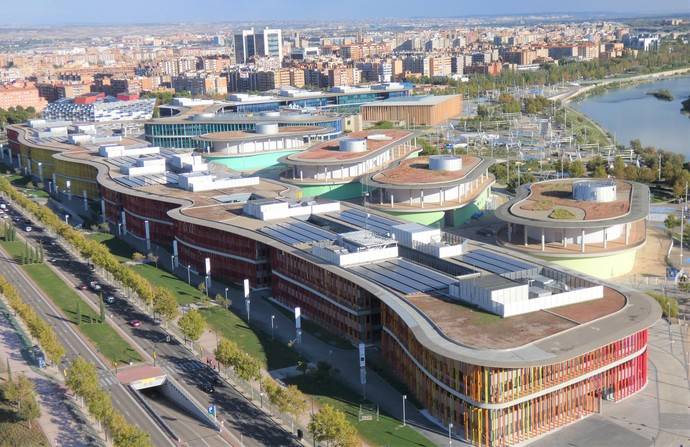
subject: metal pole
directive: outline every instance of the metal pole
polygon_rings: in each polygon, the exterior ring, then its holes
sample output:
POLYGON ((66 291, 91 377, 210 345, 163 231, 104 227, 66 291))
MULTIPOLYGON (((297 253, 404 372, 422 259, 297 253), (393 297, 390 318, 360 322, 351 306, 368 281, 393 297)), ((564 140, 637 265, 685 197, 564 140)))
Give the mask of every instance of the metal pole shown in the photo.
POLYGON ((228 287, 226 287, 225 290, 225 298, 227 302, 228 299, 228 287))
POLYGON ((188 281, 188 285, 191 285, 190 266, 191 267, 190 265, 187 265, 187 271, 188 281))
POLYGON ((406 403, 407 395, 403 395, 402 398, 402 405, 403 422, 403 426, 406 426, 406 403))
POLYGON ((452 447, 452 433, 453 423, 449 423, 448 426, 448 435, 449 447, 452 447))
POLYGON ((274 325, 275 315, 271 315, 271 337, 273 340, 274 336, 274 325))

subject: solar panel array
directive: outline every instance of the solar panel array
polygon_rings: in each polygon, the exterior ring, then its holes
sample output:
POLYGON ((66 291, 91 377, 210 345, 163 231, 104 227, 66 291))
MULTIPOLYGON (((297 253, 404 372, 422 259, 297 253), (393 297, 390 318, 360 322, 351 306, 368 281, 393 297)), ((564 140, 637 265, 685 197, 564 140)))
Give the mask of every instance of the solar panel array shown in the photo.
POLYGON ((524 272, 539 269, 536 265, 518 260, 507 256, 485 250, 474 250, 464 255, 453 258, 460 261, 493 273, 500 275, 508 275, 514 273, 524 272))
POLYGON ((366 212, 354 209, 350 209, 336 214, 335 216, 339 219, 350 224, 372 231, 379 234, 385 235, 392 232, 392 226, 398 225, 400 223, 377 215, 370 214, 368 218, 366 212))
POLYGON ((399 258, 375 263, 359 265, 347 268, 351 271, 368 279, 405 294, 425 293, 431 291, 447 289, 449 285, 457 282, 457 279, 418 264, 399 258))
POLYGON ((295 221, 296 222, 280 223, 269 227, 265 227, 259 230, 273 238, 290 245, 301 243, 307 243, 323 241, 334 241, 338 238, 337 234, 331 232, 305 222, 295 221))

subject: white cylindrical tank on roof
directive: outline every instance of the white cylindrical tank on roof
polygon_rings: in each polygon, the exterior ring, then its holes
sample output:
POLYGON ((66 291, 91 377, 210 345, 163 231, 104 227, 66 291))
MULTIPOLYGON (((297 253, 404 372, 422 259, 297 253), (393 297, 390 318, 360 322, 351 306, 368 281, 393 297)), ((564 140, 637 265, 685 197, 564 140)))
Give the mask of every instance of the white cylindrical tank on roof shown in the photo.
POLYGON ((615 201, 617 197, 616 182, 604 180, 602 181, 590 180, 574 181, 572 189, 573 199, 580 201, 590 201, 603 203, 615 201))
POLYGON ((462 169, 462 158, 450 155, 431 155, 429 158, 429 169, 433 170, 442 171, 458 171, 462 169))
POLYGON ((342 138, 339 143, 339 150, 343 152, 365 152, 367 149, 367 140, 362 138, 342 138))
POLYGON ((279 132, 278 124, 276 123, 260 123, 256 124, 256 132, 257 134, 266 135, 271 135, 278 134, 279 132))

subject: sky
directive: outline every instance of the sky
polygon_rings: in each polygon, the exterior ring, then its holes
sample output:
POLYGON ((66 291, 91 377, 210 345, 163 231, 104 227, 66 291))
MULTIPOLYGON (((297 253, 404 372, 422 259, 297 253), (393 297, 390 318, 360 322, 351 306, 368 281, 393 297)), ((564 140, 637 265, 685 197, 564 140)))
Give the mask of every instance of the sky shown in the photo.
POLYGON ((470 15, 488 15, 556 12, 613 12, 621 15, 679 13, 690 13, 690 0, 493 0, 489 1, 473 0, 347 0, 343 1, 323 0, 20 0, 1 0, 3 4, 0 23, 7 25, 88 23, 119 23, 210 22, 256 20, 353 20, 373 18, 438 17, 460 17, 470 15))

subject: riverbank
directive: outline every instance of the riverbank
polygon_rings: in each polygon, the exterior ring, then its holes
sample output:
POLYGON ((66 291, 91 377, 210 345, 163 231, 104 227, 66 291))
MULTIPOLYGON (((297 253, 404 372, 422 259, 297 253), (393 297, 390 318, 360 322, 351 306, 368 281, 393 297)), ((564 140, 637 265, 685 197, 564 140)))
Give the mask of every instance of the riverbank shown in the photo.
POLYGON ((577 99, 581 99, 592 94, 600 94, 607 90, 620 88, 640 83, 651 82, 662 80, 674 77, 690 75, 690 67, 683 68, 639 75, 612 78, 598 81, 590 81, 592 84, 582 85, 577 89, 565 93, 565 94, 551 98, 554 100, 559 100, 564 103, 568 103, 577 99))
POLYGON ((570 101, 567 106, 577 110, 596 123, 618 142, 626 144, 633 140, 639 140, 642 145, 655 147, 675 152, 690 158, 690 148, 687 143, 690 139, 690 129, 687 116, 681 113, 683 99, 690 91, 690 71, 680 72, 674 76, 654 77, 647 78, 644 83, 638 78, 633 85, 625 85, 615 89, 609 89, 599 95, 594 95, 589 92, 578 97, 578 101, 570 101), (666 91, 671 100, 662 100, 649 92, 666 91))

